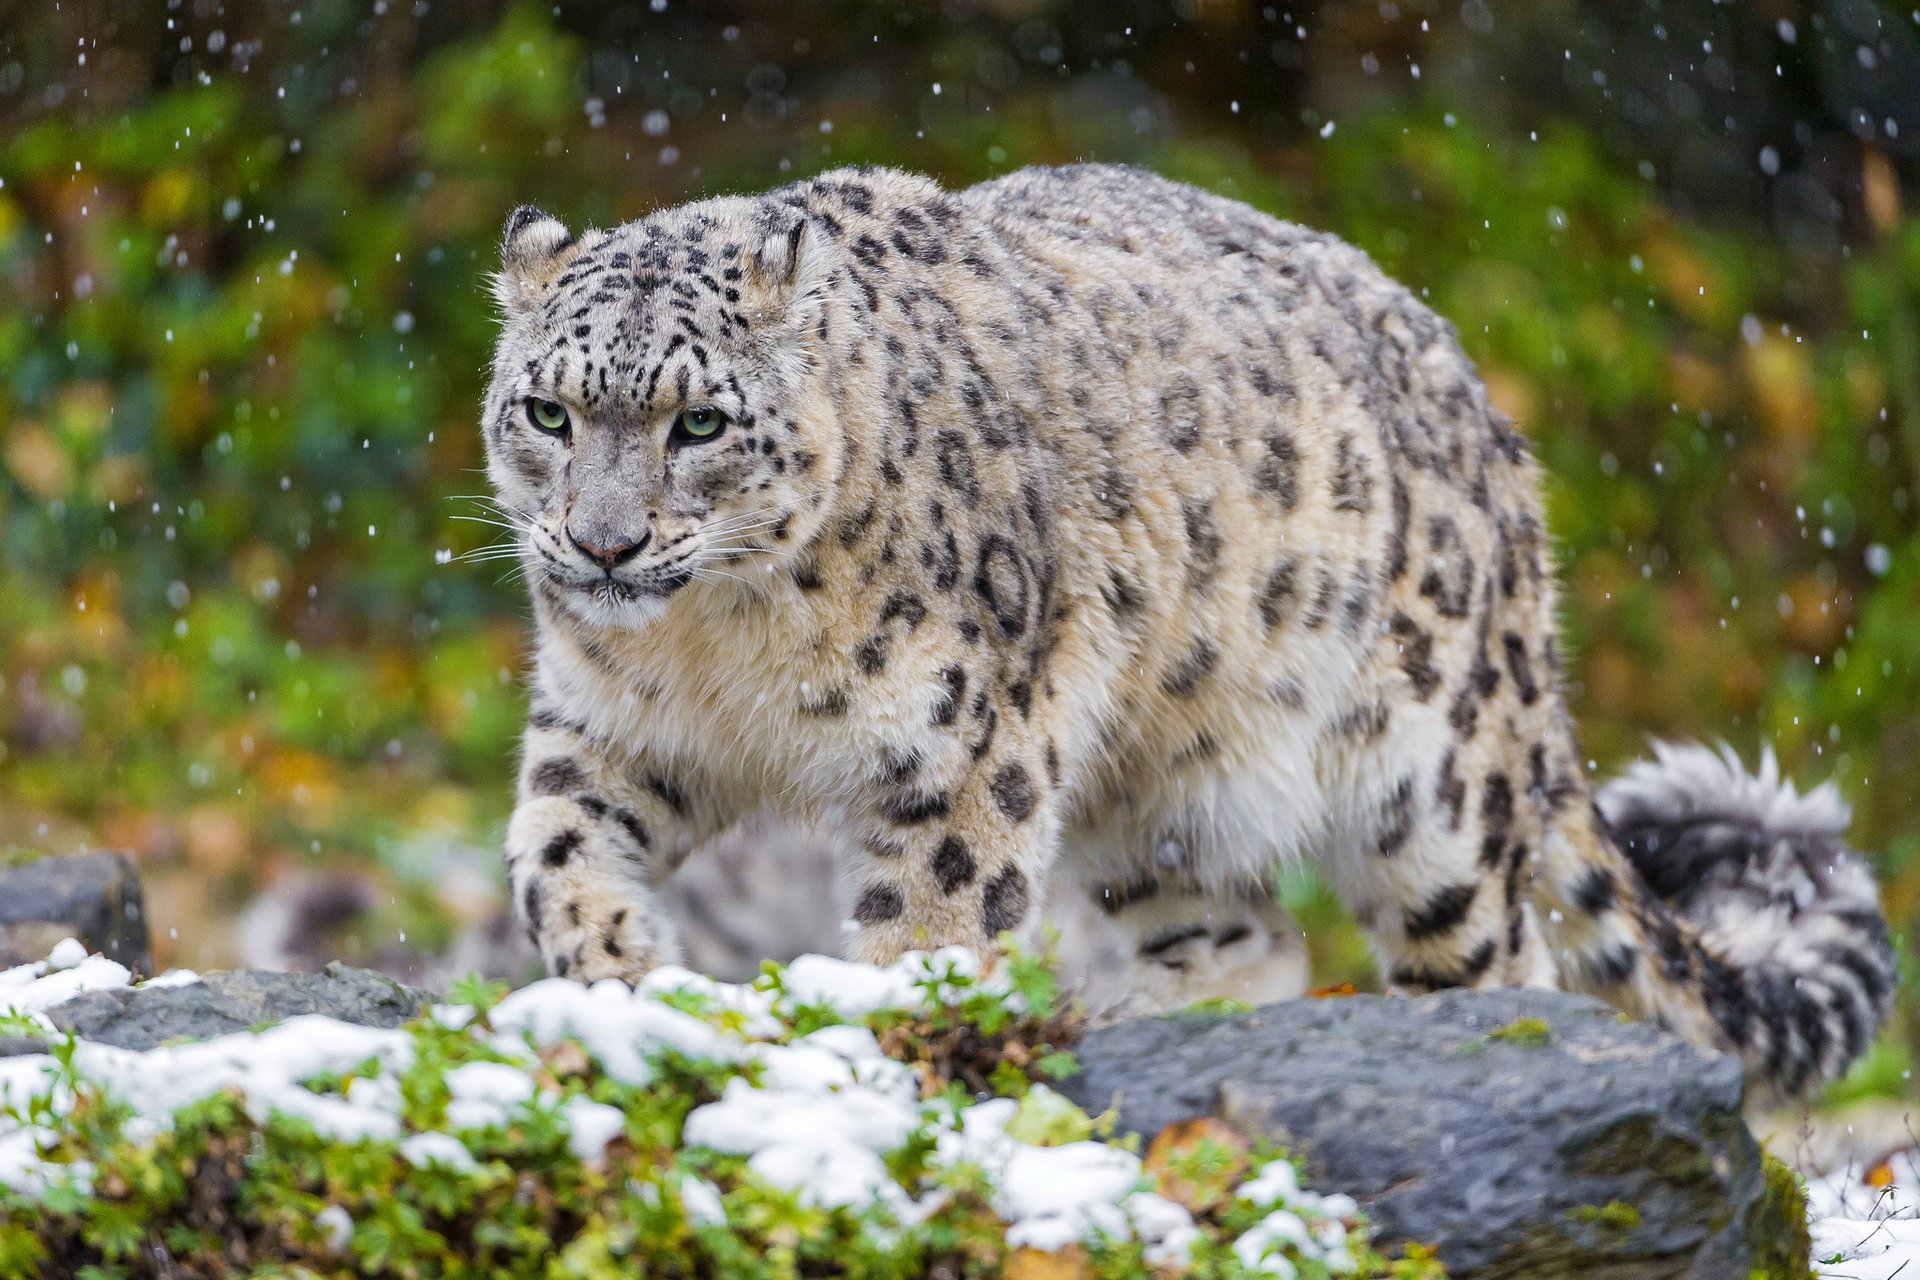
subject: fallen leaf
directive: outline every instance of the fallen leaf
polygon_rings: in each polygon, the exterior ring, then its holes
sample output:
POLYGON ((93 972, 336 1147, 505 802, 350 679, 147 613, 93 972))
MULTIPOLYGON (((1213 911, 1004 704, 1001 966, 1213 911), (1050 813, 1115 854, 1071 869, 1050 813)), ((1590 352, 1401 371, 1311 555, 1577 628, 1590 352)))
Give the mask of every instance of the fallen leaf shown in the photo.
POLYGON ((1015 1250, 1008 1259, 1002 1271, 1005 1280, 1083 1280, 1092 1274, 1083 1251, 1077 1246, 1070 1247, 1054 1252, 1025 1247, 1015 1250))
POLYGON ((1901 205, 1898 176, 1894 164, 1883 152, 1869 147, 1861 157, 1861 190, 1865 209, 1877 233, 1885 235, 1896 229, 1901 217, 1901 205))
POLYGON ((539 1056, 547 1069, 557 1078, 586 1075, 590 1065, 588 1053, 580 1044, 571 1040, 562 1040, 542 1050, 539 1056))
POLYGON ((1142 1165, 1154 1176, 1161 1194, 1197 1213, 1220 1201, 1246 1172, 1248 1143, 1242 1135, 1217 1117, 1206 1116, 1180 1121, 1163 1128, 1149 1143, 1142 1165), (1195 1150, 1208 1143, 1217 1151, 1204 1160, 1198 1158, 1195 1150))

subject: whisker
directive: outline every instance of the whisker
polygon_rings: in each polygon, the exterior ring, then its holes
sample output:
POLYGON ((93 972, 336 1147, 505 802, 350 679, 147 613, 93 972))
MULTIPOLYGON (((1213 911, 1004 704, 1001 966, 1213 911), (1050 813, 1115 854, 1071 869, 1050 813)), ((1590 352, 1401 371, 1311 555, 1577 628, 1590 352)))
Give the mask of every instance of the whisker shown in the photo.
POLYGON ((721 530, 740 527, 750 524, 777 524, 789 517, 783 510, 771 509, 764 511, 746 514, 711 524, 708 528, 721 530))
POLYGON ((475 494, 477 495, 454 495, 456 499, 473 501, 482 505, 493 508, 498 514, 506 515, 532 523, 536 522, 533 515, 495 496, 475 494))
POLYGON ((735 541, 760 535, 778 527, 779 521, 769 523, 745 526, 722 530, 702 530, 708 544, 723 542, 735 541))
POLYGON ((717 560, 731 560, 742 559, 755 554, 763 555, 776 562, 791 559, 797 554, 798 548, 789 547, 783 548, 752 545, 751 546, 708 548, 704 549, 703 554, 717 560))
POLYGON ((777 555, 778 553, 755 547, 710 550, 702 556, 703 563, 710 560, 724 562, 742 560, 761 552, 771 555, 777 555))
POLYGON ((486 517, 459 515, 454 515, 451 519, 467 522, 478 523, 515 532, 522 532, 532 527, 486 517))
POLYGON ((733 536, 746 532, 755 532, 779 526, 787 518, 784 516, 762 518, 757 520, 738 520, 708 526, 701 530, 704 536, 715 538, 733 536))

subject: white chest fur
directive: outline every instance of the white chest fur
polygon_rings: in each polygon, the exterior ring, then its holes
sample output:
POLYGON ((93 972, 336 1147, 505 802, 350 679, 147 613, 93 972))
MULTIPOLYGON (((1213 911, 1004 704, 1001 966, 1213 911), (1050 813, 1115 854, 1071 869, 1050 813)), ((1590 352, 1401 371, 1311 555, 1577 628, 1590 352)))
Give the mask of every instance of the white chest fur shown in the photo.
POLYGON ((887 708, 872 699, 848 698, 834 655, 845 652, 835 615, 788 588, 780 597, 702 584, 688 588, 659 620, 642 629, 584 631, 568 623, 544 627, 538 659, 541 687, 613 754, 658 759, 696 777, 722 807, 743 811, 764 804, 812 816, 843 801, 860 775, 855 762, 875 758, 904 735, 887 708))

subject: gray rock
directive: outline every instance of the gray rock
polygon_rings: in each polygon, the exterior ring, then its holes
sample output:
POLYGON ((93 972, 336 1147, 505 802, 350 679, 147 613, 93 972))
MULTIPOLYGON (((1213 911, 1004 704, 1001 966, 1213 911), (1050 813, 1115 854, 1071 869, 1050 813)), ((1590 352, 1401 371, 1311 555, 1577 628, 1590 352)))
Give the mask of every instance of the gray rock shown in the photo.
POLYGON ((0 968, 44 959, 54 944, 69 936, 142 975, 152 973, 153 962, 140 882, 132 863, 122 855, 107 852, 44 857, 16 866, 0 866, 0 968))
POLYGON ((203 981, 186 986, 89 992, 48 1011, 48 1017, 60 1028, 88 1040, 142 1051, 173 1041, 205 1039, 304 1014, 319 1014, 367 1026, 396 1027, 412 1019, 435 997, 379 974, 334 963, 318 974, 242 970, 204 974, 203 981))
POLYGON ((1741 1120, 1742 1076, 1737 1059, 1706 1053, 1651 1025, 1630 1022, 1598 1001, 1556 992, 1519 989, 1478 993, 1455 990, 1417 999, 1372 997, 1290 1002, 1231 1016, 1180 1015, 1122 1023, 1090 1034, 1077 1052, 1083 1071, 1063 1088, 1092 1111, 1117 1104, 1121 1128, 1150 1136, 1173 1121, 1214 1114, 1245 1135, 1266 1135, 1303 1161, 1309 1186, 1355 1195, 1387 1246, 1415 1240, 1434 1248, 1454 1277, 1743 1277, 1797 1225, 1775 1221, 1763 1182, 1760 1151, 1741 1120))

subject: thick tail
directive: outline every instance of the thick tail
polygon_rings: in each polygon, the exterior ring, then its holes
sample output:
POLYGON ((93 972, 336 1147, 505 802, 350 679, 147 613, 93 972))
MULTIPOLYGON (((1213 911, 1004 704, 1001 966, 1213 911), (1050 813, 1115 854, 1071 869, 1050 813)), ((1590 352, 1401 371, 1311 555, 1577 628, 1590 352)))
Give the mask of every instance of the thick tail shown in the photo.
MULTIPOLYGON (((1896 978, 1894 951, 1875 882, 1865 860, 1845 843, 1850 811, 1829 783, 1802 796, 1782 777, 1770 750, 1750 773, 1730 748, 1655 744, 1653 760, 1638 762, 1597 793, 1598 843, 1623 853, 1632 873, 1614 865, 1628 884, 1618 925, 1596 931, 1591 916, 1571 931, 1589 942, 1625 926, 1637 935, 1640 962, 1629 983, 1628 1002, 1694 1037, 1709 1039, 1744 1059, 1749 1080, 1779 1096, 1797 1096, 1838 1075, 1867 1048, 1888 1014, 1896 978)), ((1623 976, 1620 952, 1570 950, 1572 985, 1600 988, 1623 976)), ((1568 896, 1576 913, 1587 916, 1577 888, 1568 896)))

